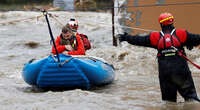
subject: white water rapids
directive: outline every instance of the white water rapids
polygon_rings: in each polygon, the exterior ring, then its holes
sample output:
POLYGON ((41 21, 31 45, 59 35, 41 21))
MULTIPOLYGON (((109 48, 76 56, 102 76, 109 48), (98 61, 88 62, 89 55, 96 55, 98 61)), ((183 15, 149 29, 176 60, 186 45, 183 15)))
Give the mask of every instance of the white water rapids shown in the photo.
MULTIPOLYGON (((49 12, 56 16, 58 20, 64 24, 72 17, 75 17, 79 22, 79 33, 87 34, 92 45, 92 49, 85 53, 89 56, 94 56, 102 58, 116 67, 116 77, 114 83, 107 86, 93 89, 88 91, 79 89, 64 91, 50 91, 42 92, 37 90, 25 83, 21 75, 24 64, 33 58, 40 59, 50 54, 51 50, 49 32, 44 16, 38 19, 32 19, 20 22, 4 24, 0 24, 0 70, 0 110, 171 110, 169 109, 178 110, 193 110, 199 104, 193 103, 181 103, 184 101, 182 97, 178 96, 178 103, 166 103, 161 100, 160 90, 159 86, 156 54, 156 50, 149 48, 134 46, 124 42, 119 46, 117 47, 112 46, 112 19, 110 13, 79 12, 49 12), (37 44, 34 48, 28 45, 32 43, 37 44)), ((14 11, 10 12, 0 12, 0 23, 6 23, 6 22, 18 19, 22 19, 41 15, 43 13, 37 12, 29 12, 14 11)), ((198 94, 200 94, 200 71, 190 64, 190 66, 198 94)), ((61 25, 54 18, 49 18, 50 24, 53 32, 54 38, 61 33, 61 25)), ((200 64, 200 50, 196 48, 191 51, 185 51, 188 53, 188 57, 198 64, 200 64)))

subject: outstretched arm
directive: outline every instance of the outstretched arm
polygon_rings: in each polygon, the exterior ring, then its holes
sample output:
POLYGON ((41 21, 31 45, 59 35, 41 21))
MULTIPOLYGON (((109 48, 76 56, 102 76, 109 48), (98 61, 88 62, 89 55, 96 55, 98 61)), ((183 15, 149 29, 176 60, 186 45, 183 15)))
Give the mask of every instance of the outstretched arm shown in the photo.
POLYGON ((194 46, 198 46, 200 43, 200 34, 194 34, 186 31, 187 35, 187 39, 185 43, 186 47, 191 50, 193 47, 194 46))
POLYGON ((149 34, 147 35, 137 35, 131 36, 133 35, 129 35, 126 33, 124 34, 119 34, 118 37, 119 35, 119 40, 122 41, 127 41, 129 43, 133 45, 143 46, 148 47, 152 47, 150 41, 150 35, 149 34))

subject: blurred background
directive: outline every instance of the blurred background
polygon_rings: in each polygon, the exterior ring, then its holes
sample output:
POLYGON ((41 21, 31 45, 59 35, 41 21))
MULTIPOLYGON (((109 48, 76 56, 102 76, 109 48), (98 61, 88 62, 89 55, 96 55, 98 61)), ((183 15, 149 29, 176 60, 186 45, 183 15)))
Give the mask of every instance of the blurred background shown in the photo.
MULTIPOLYGON (((188 29, 189 32, 200 33, 199 28, 199 22, 200 16, 198 12, 200 8, 200 0, 115 0, 114 5, 112 0, 0 0, 0 73, 0 110, 199 110, 199 103, 183 103, 184 99, 178 94, 178 103, 166 103, 161 100, 161 96, 158 75, 158 68, 156 54, 156 49, 134 46, 125 42, 118 43, 118 46, 113 46, 113 36, 119 33, 128 32, 129 34, 146 33, 153 31, 160 31, 160 26, 157 20, 161 12, 171 12, 175 18, 175 27, 188 29), (115 67, 116 77, 114 83, 104 87, 96 88, 87 91, 78 89, 67 91, 60 91, 56 92, 50 91, 43 92, 25 83, 21 74, 25 63, 32 59, 41 59, 48 56, 51 52, 50 38, 47 24, 45 18, 40 11, 42 9, 47 9, 51 15, 49 18, 54 38, 60 34, 62 26, 65 25, 70 18, 76 18, 79 23, 79 33, 87 34, 92 46, 91 50, 86 51, 86 55, 90 56, 94 56, 102 58, 115 67), (113 6, 116 8, 113 13, 113 6)), ((200 94, 200 70, 189 64, 194 80, 198 95, 200 94)), ((200 65, 200 50, 195 47, 192 51, 186 50, 188 58, 200 65)))
POLYGON ((55 8, 59 7, 60 8, 56 10, 69 10, 74 11, 72 10, 83 11, 104 11, 100 8, 112 6, 112 0, 0 0, 0 11, 23 11, 35 11, 39 8, 55 8))

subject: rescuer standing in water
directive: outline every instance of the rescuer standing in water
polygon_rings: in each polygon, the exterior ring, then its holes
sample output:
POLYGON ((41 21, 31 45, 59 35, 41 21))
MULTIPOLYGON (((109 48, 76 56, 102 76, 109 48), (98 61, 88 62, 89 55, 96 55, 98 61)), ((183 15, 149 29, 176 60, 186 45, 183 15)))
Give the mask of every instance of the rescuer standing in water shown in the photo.
POLYGON ((185 45, 190 51, 194 46, 196 46, 200 44, 200 35, 196 34, 190 33, 184 29, 175 29, 174 24, 173 26, 174 21, 174 17, 169 13, 162 13, 159 17, 159 22, 162 30, 159 32, 152 32, 147 35, 137 35, 133 36, 126 34, 128 33, 122 34, 118 34, 119 40, 122 41, 126 41, 131 44, 140 46, 151 47, 157 49, 158 53, 157 53, 159 72, 159 77, 160 85, 162 96, 162 100, 176 102, 177 98, 177 91, 179 92, 181 96, 186 100, 184 101, 199 101, 195 87, 189 67, 187 62, 179 53, 186 55, 184 48, 185 45))

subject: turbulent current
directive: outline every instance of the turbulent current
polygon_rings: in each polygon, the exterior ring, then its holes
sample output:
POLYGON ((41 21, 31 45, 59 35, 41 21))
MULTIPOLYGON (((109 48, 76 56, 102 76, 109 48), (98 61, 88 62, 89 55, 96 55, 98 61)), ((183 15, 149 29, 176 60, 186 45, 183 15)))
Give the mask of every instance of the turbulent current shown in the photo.
MULTIPOLYGON (((75 17, 79 22, 79 33, 87 34, 92 45, 92 49, 85 52, 89 56, 94 56, 102 58, 111 64, 116 68, 116 77, 114 83, 104 87, 100 87, 89 90, 83 90, 79 89, 62 91, 41 91, 25 83, 21 75, 22 70, 25 63, 34 58, 36 59, 40 59, 49 55, 51 51, 50 37, 46 21, 44 17, 39 15, 43 14, 39 12, 28 12, 15 11, 11 12, 0 12, 0 19, 0 65, 0 110, 172 110, 190 110, 197 109, 198 104, 194 102, 189 103, 185 103, 182 97, 178 94, 178 102, 174 103, 162 102, 158 78, 158 69, 156 55, 156 50, 149 48, 140 47, 131 45, 126 42, 123 42, 117 47, 112 46, 112 17, 110 13, 79 12, 49 12, 54 16, 49 18, 50 23, 54 37, 60 34, 62 25, 65 25, 71 17, 75 17), (11 21, 17 21, 15 22, 9 22, 11 21)), ((200 95, 200 71, 193 66, 189 65, 191 69, 197 91, 200 95)), ((196 63, 200 65, 200 49, 195 48, 191 51, 186 50, 188 57, 196 63)))

